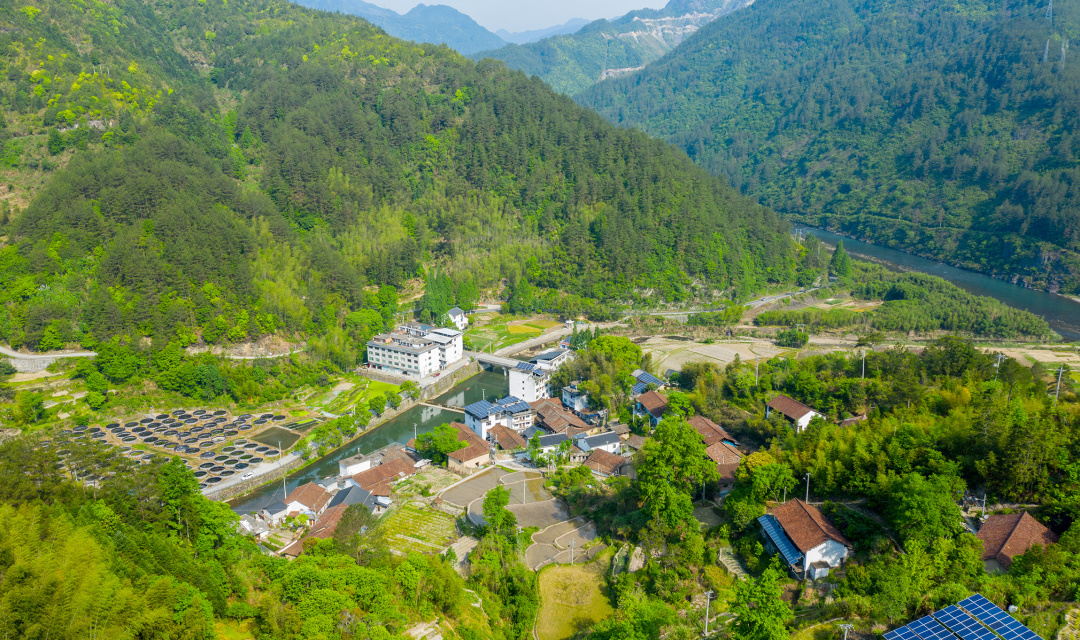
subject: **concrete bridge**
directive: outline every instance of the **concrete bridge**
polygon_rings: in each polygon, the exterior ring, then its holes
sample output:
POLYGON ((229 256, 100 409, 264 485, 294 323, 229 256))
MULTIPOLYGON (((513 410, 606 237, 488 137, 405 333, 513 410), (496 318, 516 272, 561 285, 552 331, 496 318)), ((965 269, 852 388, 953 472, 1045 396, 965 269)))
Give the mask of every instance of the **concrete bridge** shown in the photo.
POLYGON ((506 369, 514 369, 522 361, 507 357, 490 354, 471 352, 466 351, 464 355, 474 358, 482 364, 500 367, 506 369))

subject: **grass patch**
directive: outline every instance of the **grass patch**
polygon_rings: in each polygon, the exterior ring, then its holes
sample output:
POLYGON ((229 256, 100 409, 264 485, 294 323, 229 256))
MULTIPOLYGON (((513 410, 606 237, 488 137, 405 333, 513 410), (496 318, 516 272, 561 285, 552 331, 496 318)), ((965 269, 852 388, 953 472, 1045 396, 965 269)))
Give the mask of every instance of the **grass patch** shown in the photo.
POLYGON ((564 640, 572 637, 585 628, 595 624, 613 615, 614 609, 601 589, 612 555, 606 551, 586 565, 550 565, 542 570, 538 577, 538 587, 541 599, 540 611, 537 617, 536 632, 540 640, 564 640))
POLYGON ((523 334, 538 334, 542 332, 542 329, 526 324, 522 324, 518 325, 509 325, 507 328, 507 332, 512 335, 523 334))
POLYGON ((528 325, 544 330, 557 327, 563 327, 565 323, 551 320, 534 320, 527 323, 528 325))
POLYGON ((436 510, 409 504, 398 509, 381 521, 375 532, 381 536, 391 550, 404 554, 411 552, 428 553, 441 553, 456 537, 455 518, 449 514, 436 510))
POLYGON ((252 629, 248 621, 218 620, 215 624, 215 629, 219 640, 250 640, 255 638, 255 633, 252 629))

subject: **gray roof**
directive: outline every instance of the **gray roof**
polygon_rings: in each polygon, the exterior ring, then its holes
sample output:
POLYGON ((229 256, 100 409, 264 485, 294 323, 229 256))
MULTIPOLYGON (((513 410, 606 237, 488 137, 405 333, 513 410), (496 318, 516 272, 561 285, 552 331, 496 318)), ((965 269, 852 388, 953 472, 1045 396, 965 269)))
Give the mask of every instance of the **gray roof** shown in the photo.
POLYGON ((556 446, 565 441, 571 441, 571 439, 563 433, 540 436, 540 443, 542 448, 556 446))
POLYGON ((452 317, 465 315, 464 311, 456 306, 447 311, 448 315, 452 317))
POLYGON ((278 501, 267 505, 262 511, 270 514, 274 514, 286 512, 288 507, 284 502, 278 501))
POLYGON ((342 504, 348 505, 361 504, 371 507, 375 504, 375 499, 370 492, 358 486, 354 485, 338 492, 331 500, 326 507, 329 508, 342 504))
POLYGON ((534 362, 549 361, 555 359, 564 354, 567 353, 568 349, 552 349, 536 356, 533 360, 534 362))
POLYGON ((581 438, 581 440, 587 443, 591 448, 595 448, 606 445, 617 444, 621 441, 617 433, 611 432, 607 432, 585 438, 581 438))

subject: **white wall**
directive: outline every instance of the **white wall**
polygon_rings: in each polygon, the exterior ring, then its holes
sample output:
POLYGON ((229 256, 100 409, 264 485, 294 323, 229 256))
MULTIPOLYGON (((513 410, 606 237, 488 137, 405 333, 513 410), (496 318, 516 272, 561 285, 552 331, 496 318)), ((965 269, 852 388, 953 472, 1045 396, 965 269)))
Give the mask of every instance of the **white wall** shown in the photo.
POLYGON ((831 539, 805 553, 804 558, 804 571, 809 569, 810 564, 819 561, 825 561, 831 567, 839 567, 848 555, 848 551, 847 547, 831 539))
POLYGON ((819 413, 811 411, 796 422, 796 431, 800 432, 807 427, 814 417, 823 417, 819 413))
POLYGON ((360 462, 355 462, 346 466, 343 461, 339 461, 339 476, 351 476, 371 468, 371 460, 366 459, 360 462))

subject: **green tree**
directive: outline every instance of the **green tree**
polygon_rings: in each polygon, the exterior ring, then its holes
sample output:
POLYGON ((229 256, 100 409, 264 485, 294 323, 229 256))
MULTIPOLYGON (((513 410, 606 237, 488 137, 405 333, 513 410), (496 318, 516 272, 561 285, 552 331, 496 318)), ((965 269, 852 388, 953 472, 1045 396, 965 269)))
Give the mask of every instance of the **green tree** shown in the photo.
POLYGON ((55 128, 50 128, 48 133, 47 146, 50 155, 57 155, 63 152, 66 147, 65 137, 55 128))
POLYGON ((447 454, 462 449, 468 444, 464 441, 459 440, 457 430, 449 425, 444 423, 435 427, 432 432, 419 434, 416 440, 416 448, 424 457, 429 458, 436 464, 445 464, 447 460, 447 454))
POLYGON ((377 415, 381 415, 386 409, 386 399, 384 395, 380 394, 376 394, 368 399, 368 405, 372 412, 373 412, 377 415))
POLYGON ((692 496, 701 489, 702 483, 714 480, 716 476, 716 467, 705 455, 705 445, 697 431, 681 418, 665 418, 658 426, 653 437, 645 443, 638 469, 638 482, 644 503, 644 510, 655 520, 673 529, 690 519, 693 511, 692 496))
POLYGON ((902 539, 928 543, 935 539, 952 537, 963 529, 962 518, 956 501, 962 491, 962 480, 941 475, 926 477, 918 473, 909 473, 894 481, 888 492, 885 512, 890 523, 902 539))
POLYGON ((506 508, 509 503, 510 495, 509 489, 500 485, 489 490, 484 499, 482 508, 485 521, 495 532, 506 532, 514 528, 517 524, 516 516, 506 508))
POLYGON ((59 332, 54 325, 48 325, 45 329, 43 334, 38 344, 38 350, 43 351, 50 351, 62 349, 64 344, 59 332))
POLYGON ((784 624, 795 616, 782 598, 783 592, 780 582, 783 571, 775 557, 773 561, 759 577, 737 581, 731 611, 736 616, 732 626, 737 638, 749 640, 784 640, 790 636, 784 624))
POLYGON ((829 270, 830 274, 842 279, 850 278, 852 274, 852 267, 850 258, 843 246, 843 241, 840 239, 830 261, 829 270))
POLYGON ((21 423, 29 425, 36 423, 45 416, 44 397, 40 392, 22 391, 17 398, 17 416, 21 423))

